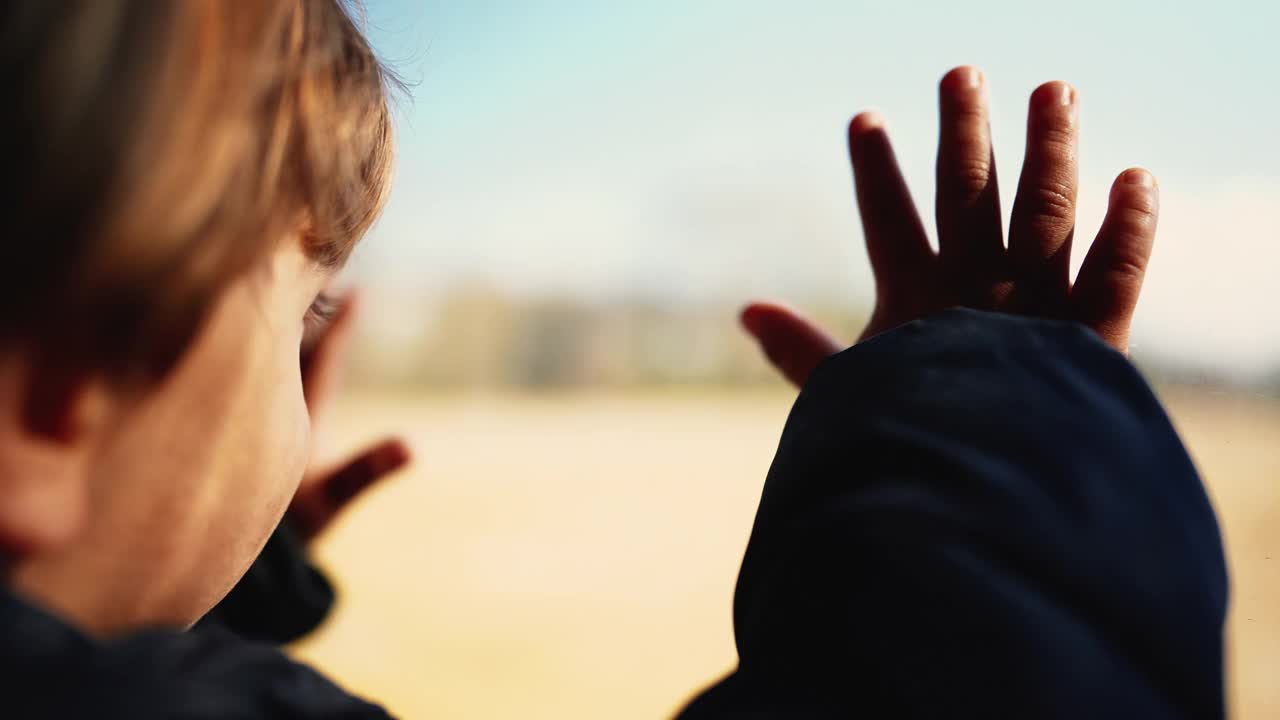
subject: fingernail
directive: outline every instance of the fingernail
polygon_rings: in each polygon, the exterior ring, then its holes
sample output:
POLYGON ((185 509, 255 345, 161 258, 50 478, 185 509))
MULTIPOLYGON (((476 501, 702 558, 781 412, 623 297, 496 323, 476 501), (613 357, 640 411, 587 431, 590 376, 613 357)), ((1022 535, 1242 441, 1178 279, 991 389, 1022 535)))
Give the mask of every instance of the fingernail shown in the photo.
POLYGON ((1047 109, 1054 106, 1067 107, 1073 106, 1076 101, 1076 91, 1070 84, 1063 82, 1050 82, 1038 87, 1033 95, 1034 104, 1047 109))
POLYGON ((972 66, 958 66, 947 73, 943 78, 941 83, 944 95, 980 89, 984 81, 984 76, 980 70, 972 66))
POLYGON ((880 113, 873 110, 869 110, 861 113, 854 117, 850 125, 850 130, 851 134, 857 134, 884 127, 884 120, 880 113))
POLYGON ((1133 185, 1138 185, 1150 188, 1154 188, 1158 185, 1153 175, 1144 170, 1135 168, 1126 171, 1122 176, 1122 183, 1133 185))

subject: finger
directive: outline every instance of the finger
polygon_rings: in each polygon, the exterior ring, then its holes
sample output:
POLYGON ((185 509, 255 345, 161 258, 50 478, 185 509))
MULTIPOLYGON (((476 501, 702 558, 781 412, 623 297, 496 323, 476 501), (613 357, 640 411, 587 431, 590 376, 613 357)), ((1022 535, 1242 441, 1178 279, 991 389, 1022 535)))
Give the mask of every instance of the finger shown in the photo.
POLYGON ((357 293, 353 290, 340 300, 335 315, 303 351, 301 361, 303 389, 307 404, 313 418, 317 417, 330 398, 341 370, 342 361, 353 334, 357 312, 357 293))
POLYGON ((962 65, 944 75, 939 87, 940 133, 936 171, 937 181, 936 210, 939 238, 939 254, 950 281, 966 302, 990 295, 1002 278, 1004 249, 998 189, 987 105, 987 92, 983 75, 977 68, 962 65))
POLYGON ((752 303, 741 312, 741 321, 744 327, 756 340, 772 365, 797 387, 803 386, 812 370, 825 358, 841 350, 843 346, 822 329, 795 311, 780 305, 769 303, 752 303))
POLYGON ((934 258, 925 231, 899 168, 881 118, 875 112, 864 112, 854 117, 849 128, 850 153, 855 179, 856 194, 870 260, 875 275, 878 297, 883 298, 913 294, 934 258))
POLYGON ((1135 168, 1123 172, 1112 186, 1108 211, 1101 228, 1086 257, 1071 293, 1073 317, 1097 331, 1104 341, 1122 352, 1127 352, 1130 326, 1138 300, 1155 239, 1159 208, 1158 187, 1154 177, 1143 169, 1135 168))
POLYGON ((351 503, 355 498, 378 482, 405 466, 412 457, 403 440, 392 438, 380 442, 360 453, 340 466, 337 470, 316 481, 306 498, 300 498, 291 509, 291 516, 299 532, 305 537, 312 537, 326 527, 336 515, 351 503))
POLYGON ((404 442, 396 437, 382 441, 360 453, 324 480, 324 495, 330 506, 336 510, 347 504, 358 495, 369 487, 405 466, 410 460, 410 453, 404 442))
POLYGON ((1078 169, 1077 164, 1078 120, 1076 92, 1069 84, 1052 81, 1041 86, 1031 95, 1026 153, 1010 225, 1009 252, 1022 311, 1052 313, 1061 309, 1068 295, 1071 240, 1075 223, 1078 169))

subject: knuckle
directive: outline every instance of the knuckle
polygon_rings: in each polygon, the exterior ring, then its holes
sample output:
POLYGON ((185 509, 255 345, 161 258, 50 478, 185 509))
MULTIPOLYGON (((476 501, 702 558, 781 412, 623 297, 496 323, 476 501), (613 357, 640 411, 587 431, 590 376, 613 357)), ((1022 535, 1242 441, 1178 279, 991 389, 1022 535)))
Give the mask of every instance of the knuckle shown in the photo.
POLYGON ((960 196, 960 203, 967 206, 972 203, 979 195, 988 190, 993 180, 994 170, 993 164, 988 157, 973 157, 962 161, 954 168, 950 176, 950 181, 954 189, 960 196))
POLYGON ((957 177, 959 181, 967 187, 975 189, 983 189, 993 180, 993 164, 987 155, 986 157, 975 157, 961 164, 958 170, 957 177))
POLYGON ((1129 232, 1143 235, 1151 233, 1157 218, 1156 209, 1148 204, 1142 204, 1122 207, 1116 210, 1116 220, 1118 224, 1129 232))
POLYGON ((1119 220, 1106 246, 1105 257, 1105 270, 1114 277, 1139 279, 1144 276, 1148 268, 1151 254, 1153 236, 1144 220, 1149 216, 1143 215, 1132 222, 1119 220))
POLYGON ((1111 274, 1113 278, 1129 281, 1141 280, 1145 275, 1148 266, 1149 258, 1146 254, 1140 252, 1120 250, 1112 254, 1107 263, 1107 272, 1111 274))
POLYGON ((1112 272, 1124 277, 1135 279, 1141 278, 1145 275, 1147 268, 1147 263, 1145 259, 1129 258, 1119 258, 1113 266, 1112 272))
POLYGON ((1060 181, 1050 180, 1041 180, 1031 188, 1032 192, 1031 199, 1034 204, 1036 214, 1057 220, 1074 220, 1075 212, 1075 190, 1074 185, 1060 181))
POLYGON ((1132 237, 1128 237, 1114 243, 1105 254, 1102 265, 1104 272, 1114 279, 1125 280, 1141 280, 1146 274, 1150 259, 1150 245, 1132 237))
POLYGON ((1127 224, 1143 227, 1154 223, 1158 214, 1158 206, 1154 197, 1149 193, 1139 191, 1126 193, 1118 199, 1115 209, 1119 220, 1127 224))

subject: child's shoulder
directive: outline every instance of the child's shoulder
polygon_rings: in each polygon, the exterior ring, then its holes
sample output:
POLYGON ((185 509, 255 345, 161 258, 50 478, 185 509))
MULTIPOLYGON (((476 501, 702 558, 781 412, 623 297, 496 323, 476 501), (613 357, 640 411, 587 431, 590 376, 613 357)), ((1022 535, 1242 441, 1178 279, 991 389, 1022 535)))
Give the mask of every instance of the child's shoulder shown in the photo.
POLYGON ((385 710, 352 696, 312 668, 296 662, 273 646, 246 641, 230 632, 214 628, 188 632, 156 630, 135 634, 108 642, 96 642, 49 613, 6 591, 0 591, 0 668, 5 678, 4 716, 35 720, 91 717, 108 719, 211 718, 338 718, 389 720, 385 710))

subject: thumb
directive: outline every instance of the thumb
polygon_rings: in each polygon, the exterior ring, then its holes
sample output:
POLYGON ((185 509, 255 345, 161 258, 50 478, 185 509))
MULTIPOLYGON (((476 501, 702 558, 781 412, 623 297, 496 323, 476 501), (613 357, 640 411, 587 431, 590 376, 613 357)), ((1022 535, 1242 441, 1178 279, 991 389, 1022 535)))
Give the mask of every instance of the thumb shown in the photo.
POLYGON ((843 346, 824 330, 792 309, 776 303, 757 302, 749 305, 742 311, 740 318, 745 329, 755 339, 770 362, 778 371, 797 387, 803 386, 812 370, 825 358, 841 350, 843 346))

